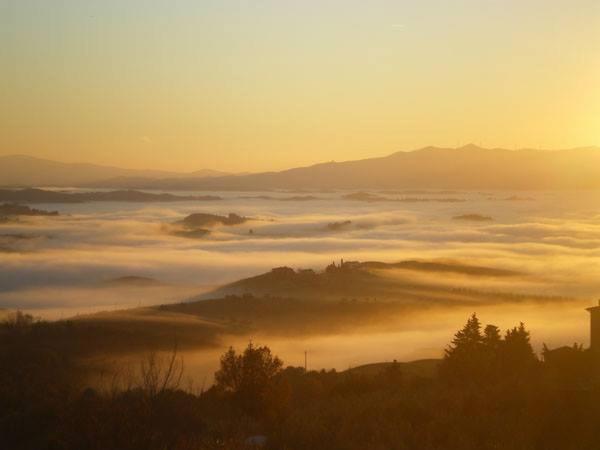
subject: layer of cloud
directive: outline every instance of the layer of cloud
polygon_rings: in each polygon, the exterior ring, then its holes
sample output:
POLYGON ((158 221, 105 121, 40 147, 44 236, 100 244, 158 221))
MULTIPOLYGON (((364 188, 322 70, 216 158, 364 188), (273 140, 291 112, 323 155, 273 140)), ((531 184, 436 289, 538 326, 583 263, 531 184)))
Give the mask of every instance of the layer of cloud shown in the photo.
MULTIPOLYGON (((222 193, 223 200, 209 203, 186 202, 166 205, 109 203, 54 205, 63 215, 55 218, 36 217, 0 226, 0 235, 23 235, 33 239, 11 239, 6 245, 13 251, 0 253, 0 307, 73 310, 136 304, 128 295, 114 293, 109 303, 96 294, 96 285, 110 279, 128 275, 151 277, 175 287, 198 292, 281 265, 320 268, 334 259, 397 261, 408 259, 449 259, 524 272, 528 277, 517 280, 487 281, 456 277, 432 280, 447 285, 543 295, 557 295, 590 298, 600 291, 600 216, 594 197, 577 194, 527 193, 535 200, 526 202, 496 202, 476 193, 460 195, 468 200, 459 204, 434 203, 381 204, 341 201, 338 195, 323 195, 321 200, 297 202, 240 198, 237 193, 222 193), (220 226, 203 239, 187 239, 166 234, 163 226, 194 212, 225 214, 233 212, 253 218, 250 222, 234 227, 220 226), (459 223, 451 218, 463 213, 477 213, 495 217, 492 223, 459 223), (327 231, 327 223, 351 220, 352 225, 336 232, 327 231)), ((177 301, 178 292, 165 297, 177 301)), ((509 197, 512 193, 500 193, 500 197, 509 197)))

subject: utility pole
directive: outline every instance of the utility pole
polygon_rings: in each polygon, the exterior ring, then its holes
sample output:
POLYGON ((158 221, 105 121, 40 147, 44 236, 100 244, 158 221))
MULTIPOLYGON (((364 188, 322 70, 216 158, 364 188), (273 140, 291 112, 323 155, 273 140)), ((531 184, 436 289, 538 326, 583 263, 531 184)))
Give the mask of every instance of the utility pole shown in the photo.
POLYGON ((305 372, 307 372, 307 352, 305 349, 304 354, 304 364, 305 372))

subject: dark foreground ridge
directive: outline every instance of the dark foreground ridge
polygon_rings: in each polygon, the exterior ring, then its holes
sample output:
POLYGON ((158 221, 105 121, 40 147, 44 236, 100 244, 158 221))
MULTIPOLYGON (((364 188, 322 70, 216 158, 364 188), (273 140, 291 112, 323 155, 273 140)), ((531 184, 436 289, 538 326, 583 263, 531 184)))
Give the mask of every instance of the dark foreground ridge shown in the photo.
POLYGON ((46 448, 68 450, 92 449, 149 450, 269 449, 312 450, 416 449, 439 450, 594 450, 600 447, 600 388, 596 342, 588 350, 577 344, 552 350, 545 347, 540 359, 531 348, 529 332, 522 323, 502 333, 495 325, 483 326, 474 314, 448 345, 442 360, 424 360, 411 363, 391 362, 367 365, 340 372, 288 366, 267 347, 250 344, 239 353, 233 347, 222 355, 212 383, 184 389, 184 362, 175 350, 164 356, 153 354, 143 358, 137 370, 121 376, 112 374, 109 390, 89 382, 89 375, 102 369, 83 364, 73 353, 42 339, 39 332, 49 325, 18 313, 0 325, 0 436, 4 447, 17 450, 46 448))

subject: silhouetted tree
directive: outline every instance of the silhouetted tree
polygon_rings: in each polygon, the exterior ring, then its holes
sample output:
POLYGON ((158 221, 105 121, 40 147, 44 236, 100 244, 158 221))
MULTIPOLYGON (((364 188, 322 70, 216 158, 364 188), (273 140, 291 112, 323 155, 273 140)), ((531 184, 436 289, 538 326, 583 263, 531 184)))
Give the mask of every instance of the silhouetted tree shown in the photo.
POLYGON ((481 381, 485 365, 485 352, 484 337, 481 332, 481 324, 475 313, 468 320, 464 327, 455 334, 454 338, 449 346, 445 351, 445 355, 440 368, 440 373, 445 380, 453 383, 456 382, 462 383, 466 381, 470 382, 481 381))
POLYGON ((483 342, 486 347, 495 351, 500 347, 502 339, 500 331, 498 327, 494 325, 487 325, 484 330, 483 342))
POLYGON ((267 393, 270 389, 272 380, 282 370, 282 362, 278 357, 273 356, 269 348, 265 346, 259 347, 250 342, 242 354, 238 355, 232 347, 221 357, 220 368, 215 374, 215 387, 223 391, 231 393, 240 406, 249 414, 253 414, 259 411, 265 403, 267 393))
POLYGON ((529 375, 536 367, 539 362, 534 352, 530 342, 530 334, 525 328, 524 323, 520 322, 520 326, 507 330, 501 349, 501 367, 503 376, 508 377, 518 378, 529 375))
POLYGON ((481 324, 475 313, 468 319, 468 320, 464 327, 456 333, 452 342, 446 352, 446 357, 452 357, 455 355, 459 355, 471 350, 479 348, 483 341, 483 337, 481 333, 481 324))
POLYGON ((151 398, 168 390, 175 390, 179 389, 180 384, 183 373, 183 359, 177 357, 177 346, 175 346, 170 356, 166 359, 159 356, 154 352, 150 353, 146 359, 142 360, 140 367, 140 386, 151 398))
POLYGON ((532 375, 539 362, 530 343, 530 336, 523 323, 518 326, 508 330, 503 340, 498 327, 491 325, 486 326, 481 334, 481 324, 474 313, 462 329, 458 331, 446 352, 440 368, 441 378, 450 382, 462 384, 483 384, 490 385, 508 379, 514 380, 532 375))
POLYGON ((488 383, 496 383, 501 376, 499 356, 504 342, 502 338, 500 330, 497 326, 490 324, 485 327, 483 335, 484 356, 482 363, 483 365, 482 370, 488 383))

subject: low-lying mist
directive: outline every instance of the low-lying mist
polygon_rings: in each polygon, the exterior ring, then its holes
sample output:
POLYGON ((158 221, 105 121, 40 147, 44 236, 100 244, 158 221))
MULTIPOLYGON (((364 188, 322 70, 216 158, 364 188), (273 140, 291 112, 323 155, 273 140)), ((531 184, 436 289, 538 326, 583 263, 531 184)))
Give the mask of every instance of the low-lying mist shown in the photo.
MULTIPOLYGON (((572 301, 542 305, 535 303, 526 303, 483 306, 472 308, 465 306, 450 308, 439 306, 409 311, 389 317, 382 323, 330 333, 315 333, 287 336, 271 332, 257 332, 239 335, 227 334, 220 336, 217 344, 199 349, 181 349, 177 352, 184 363, 184 388, 195 390, 210 386, 221 355, 231 346, 241 350, 251 341, 258 345, 266 345, 288 365, 303 367, 306 350, 308 369, 335 369, 339 371, 375 362, 408 361, 442 357, 446 346, 471 314, 475 312, 484 324, 493 323, 504 331, 517 325, 522 321, 532 333, 532 345, 539 354, 544 343, 550 348, 581 343, 587 346, 589 341, 588 332, 589 317, 585 309, 590 303, 586 301, 572 301)), ((134 373, 148 352, 138 352, 116 358, 102 357, 97 361, 123 373, 134 373)), ((160 353, 168 357, 171 352, 165 351, 160 353)))
POLYGON ((285 336, 259 331, 218 336, 220 344, 211 350, 185 351, 187 368, 206 376, 213 371, 219 353, 230 344, 241 345, 251 339, 270 345, 288 364, 303 364, 304 349, 309 352, 309 364, 340 369, 374 360, 409 359, 439 356, 443 346, 471 312, 478 311, 484 321, 508 327, 523 319, 532 331, 534 343, 565 344, 587 341, 587 317, 583 307, 589 305, 600 290, 600 214, 595 193, 509 192, 488 193, 466 192, 453 193, 461 202, 411 202, 343 200, 343 193, 320 193, 317 198, 289 199, 289 193, 266 193, 249 198, 243 193, 219 193, 222 199, 214 202, 65 204, 49 205, 60 212, 60 217, 26 217, 0 224, 0 308, 19 309, 51 320, 83 314, 180 302, 241 278, 257 275, 279 266, 320 270, 335 259, 394 262, 409 260, 439 261, 481 266, 515 272, 511 277, 475 276, 449 272, 386 271, 382 277, 450 290, 474 290, 488 293, 570 298, 574 300, 538 303, 489 300, 491 304, 431 306, 384 319, 369 328, 318 330, 302 336, 285 336), (214 225, 201 238, 169 235, 165 228, 193 212, 227 215, 230 211, 250 219, 241 225, 214 225), (454 220, 458 216, 486 216, 486 221, 454 220), (526 197, 527 201, 497 200, 526 197))
MULTIPOLYGON (((535 282, 532 289, 545 294, 576 296, 592 296, 600 290, 600 212, 596 209, 595 194, 526 193, 534 199, 526 202, 500 202, 489 200, 486 194, 462 193, 462 204, 419 203, 408 204, 341 201, 337 194, 328 199, 298 202, 284 202, 268 199, 246 199, 231 193, 211 204, 187 202, 166 205, 122 203, 52 205, 62 216, 23 218, 17 222, 0 225, 0 233, 6 241, 1 254, 0 291, 7 292, 38 288, 88 286, 121 276, 133 275, 153 278, 163 283, 188 286, 214 286, 281 266, 320 268, 334 259, 397 261, 409 259, 452 259, 480 265, 505 268, 529 274, 535 282), (162 225, 174 222, 193 212, 224 214, 234 212, 253 219, 243 225, 214 227, 206 237, 195 239, 170 236, 162 225), (494 217, 490 222, 464 222, 451 219, 467 211, 494 217), (327 225, 351 221, 348 226, 332 230, 327 225)), ((0 306, 13 308, 21 306, 14 295, 0 300, 0 306)), ((48 302, 54 306, 60 303, 59 289, 48 295, 48 302)), ((67 295, 63 304, 68 307, 71 295, 67 295)))

